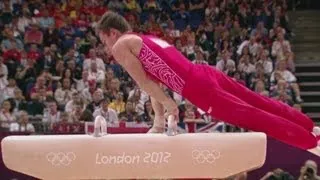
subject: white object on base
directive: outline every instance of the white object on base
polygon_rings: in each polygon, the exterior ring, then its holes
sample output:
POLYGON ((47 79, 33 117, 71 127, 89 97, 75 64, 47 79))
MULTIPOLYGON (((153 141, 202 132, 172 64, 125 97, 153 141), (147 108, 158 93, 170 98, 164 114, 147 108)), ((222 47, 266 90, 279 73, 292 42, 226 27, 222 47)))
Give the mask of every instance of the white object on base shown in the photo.
POLYGON ((107 134, 107 124, 106 120, 102 115, 101 117, 100 115, 96 117, 94 123, 94 135, 95 137, 99 137, 107 134))
POLYGON ((10 136, 3 139, 1 143, 3 160, 5 165, 10 169, 42 179, 145 179, 194 178, 213 178, 222 179, 238 173, 243 172, 261 167, 264 163, 266 158, 266 135, 263 133, 201 133, 197 134, 182 134, 174 136, 168 136, 164 134, 111 134, 97 138, 89 135, 53 135, 31 136, 10 136))

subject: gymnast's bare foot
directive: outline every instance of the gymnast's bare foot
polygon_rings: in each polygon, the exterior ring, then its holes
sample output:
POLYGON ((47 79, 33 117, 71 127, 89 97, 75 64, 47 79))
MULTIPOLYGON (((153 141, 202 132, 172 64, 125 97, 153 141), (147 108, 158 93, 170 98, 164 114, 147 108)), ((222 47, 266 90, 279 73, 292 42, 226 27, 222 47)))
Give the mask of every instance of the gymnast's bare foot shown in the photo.
POLYGON ((149 130, 147 133, 164 133, 165 131, 165 127, 153 127, 150 129, 149 130))

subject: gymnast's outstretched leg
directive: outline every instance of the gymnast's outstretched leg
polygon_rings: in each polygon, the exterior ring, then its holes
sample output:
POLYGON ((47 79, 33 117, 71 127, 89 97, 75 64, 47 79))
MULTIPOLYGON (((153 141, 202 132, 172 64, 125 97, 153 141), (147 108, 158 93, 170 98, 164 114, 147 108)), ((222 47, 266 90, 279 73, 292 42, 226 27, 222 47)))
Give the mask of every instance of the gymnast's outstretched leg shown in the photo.
POLYGON ((259 94, 253 92, 247 88, 238 84, 236 81, 234 81, 221 73, 217 73, 217 77, 216 77, 218 85, 226 91, 231 94, 235 96, 254 107, 273 114, 284 118, 304 128, 308 131, 313 132, 314 123, 309 117, 293 108, 281 102, 275 100, 268 97, 265 97, 259 94))
POLYGON ((211 95, 206 97, 206 100, 211 102, 211 110, 210 114, 214 117, 221 120, 234 125, 251 130, 259 132, 263 132, 272 137, 280 141, 284 142, 293 146, 301 148, 307 150, 316 147, 317 143, 314 135, 303 127, 297 124, 282 117, 276 115, 255 107, 251 105, 237 97, 231 94, 220 88, 217 88, 212 91, 211 95))

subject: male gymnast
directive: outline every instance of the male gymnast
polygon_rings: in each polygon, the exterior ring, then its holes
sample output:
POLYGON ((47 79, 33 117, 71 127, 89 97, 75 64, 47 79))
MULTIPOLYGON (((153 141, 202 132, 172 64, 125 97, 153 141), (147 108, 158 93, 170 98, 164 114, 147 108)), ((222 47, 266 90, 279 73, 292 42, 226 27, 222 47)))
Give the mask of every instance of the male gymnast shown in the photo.
POLYGON ((178 120, 178 109, 174 100, 167 96, 161 88, 161 84, 165 85, 173 91, 181 95, 192 103, 212 116, 220 120, 248 130, 266 133, 269 136, 293 146, 308 150, 317 146, 317 141, 315 136, 312 132, 314 127, 312 120, 302 113, 281 102, 260 95, 239 84, 226 75, 215 68, 207 65, 201 65, 193 64, 178 51, 175 47, 156 37, 132 33, 129 23, 119 14, 112 12, 106 12, 98 23, 96 30, 99 35, 100 39, 105 46, 107 52, 112 54, 115 59, 130 75, 136 82, 139 87, 150 95, 155 114, 154 124, 149 132, 154 133, 161 133, 165 131, 165 122, 167 115, 174 115, 178 120))

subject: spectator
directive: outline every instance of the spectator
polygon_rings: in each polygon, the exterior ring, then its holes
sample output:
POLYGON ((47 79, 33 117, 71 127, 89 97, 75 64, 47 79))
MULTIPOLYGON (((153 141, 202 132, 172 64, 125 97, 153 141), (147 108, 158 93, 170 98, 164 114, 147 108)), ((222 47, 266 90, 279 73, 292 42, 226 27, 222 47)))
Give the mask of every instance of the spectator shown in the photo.
POLYGON ((9 128, 11 123, 15 122, 16 120, 16 118, 12 112, 12 107, 10 101, 6 100, 2 102, 2 104, 0 113, 1 127, 5 128, 9 128))
POLYGON ((256 81, 255 86, 255 93, 256 91, 259 95, 260 94, 264 96, 268 96, 267 97, 269 96, 269 92, 267 91, 265 87, 265 83, 261 80, 257 80, 259 81, 256 81))
POLYGON ((107 97, 100 101, 100 108, 95 110, 93 114, 94 118, 100 115, 101 116, 105 118, 107 122, 113 124, 118 122, 118 116, 116 112, 116 111, 111 108, 109 108, 110 99, 107 97))
POLYGON ((49 16, 49 11, 47 10, 43 10, 42 13, 42 17, 39 18, 39 22, 40 28, 42 28, 44 30, 48 29, 49 27, 53 27, 54 23, 55 25, 54 18, 49 16))
POLYGON ((97 91, 99 91, 99 93, 103 94, 103 93, 102 89, 98 88, 97 83, 95 80, 92 80, 88 81, 88 87, 86 88, 82 91, 82 96, 85 102, 88 103, 92 102, 93 98, 93 94, 97 91))
POLYGON ((307 160, 304 165, 305 166, 302 166, 300 171, 300 175, 298 179, 299 180, 307 180, 305 179, 312 180, 319 180, 320 178, 317 174, 317 169, 318 171, 317 167, 318 167, 316 163, 317 162, 315 162, 311 160, 307 160))
MULTIPOLYGON (((262 21, 258 22, 258 23, 256 28, 252 30, 251 35, 252 36, 257 36, 258 34, 262 36, 262 38, 267 37, 268 33, 267 29, 264 27, 264 23, 265 22, 262 21)), ((260 14, 261 11, 262 10, 258 10, 260 14)))
POLYGON ((285 103, 293 105, 292 104, 292 95, 290 89, 288 89, 288 86, 286 81, 284 80, 278 80, 277 83, 277 85, 273 87, 272 95, 270 96, 274 97, 279 100, 284 102, 285 103))
POLYGON ((24 42, 26 45, 33 44, 41 45, 43 41, 43 34, 41 30, 40 32, 38 25, 34 23, 30 25, 30 30, 27 30, 24 37, 24 42))
POLYGON ((138 13, 142 12, 141 11, 141 8, 139 4, 136 0, 125 0, 124 3, 126 7, 126 9, 128 9, 130 11, 134 11, 138 13))
POLYGON ((217 69, 223 72, 228 73, 229 71, 233 71, 235 70, 234 66, 235 68, 235 62, 231 59, 230 58, 230 53, 226 51, 222 53, 222 57, 221 60, 219 60, 216 66, 217 69))
POLYGON ((184 3, 181 3, 179 6, 178 11, 174 14, 173 14, 172 18, 175 24, 175 27, 179 30, 181 31, 185 29, 188 24, 190 20, 190 14, 186 11, 186 7, 185 7, 184 3))
POLYGON ((105 5, 105 1, 95 1, 93 4, 92 13, 96 16, 101 16, 107 11, 107 7, 105 5))
POLYGON ((37 44, 29 44, 31 45, 30 48, 29 52, 27 53, 27 57, 33 60, 37 63, 40 59, 42 55, 41 54, 39 51, 38 46, 37 44))
POLYGON ((83 108, 85 104, 84 103, 82 99, 75 101, 72 112, 70 114, 70 118, 73 123, 86 122, 92 122, 94 118, 91 112, 85 108, 83 108))
POLYGON ((17 112, 23 110, 27 110, 28 104, 25 97, 23 96, 23 92, 19 88, 15 88, 17 89, 14 89, 14 94, 13 101, 15 105, 15 106, 13 110, 13 112, 17 112))
POLYGON ((105 84, 104 91, 104 93, 110 97, 112 99, 114 99, 120 90, 120 82, 118 78, 113 78, 110 82, 109 84, 105 84))
POLYGON ((158 2, 155 0, 148 0, 144 2, 143 6, 143 10, 147 12, 156 12, 160 10, 160 8, 158 2))
POLYGON ((185 100, 184 104, 179 107, 180 111, 179 117, 180 115, 180 121, 185 122, 188 130, 188 132, 195 133, 196 131, 196 127, 197 123, 202 123, 206 122, 202 118, 199 112, 198 112, 196 107, 187 100, 185 100))
POLYGON ((255 84, 258 80, 262 80, 263 81, 266 88, 268 89, 270 85, 269 81, 270 77, 264 72, 264 68, 262 64, 261 63, 257 63, 256 66, 256 71, 251 77, 250 87, 252 88, 256 85, 255 84))
POLYGON ((18 90, 17 84, 16 86, 16 81, 13 79, 9 79, 8 84, 3 90, 2 95, 4 99, 14 98, 15 95, 14 92, 17 88, 18 90))
POLYGON ((176 28, 174 22, 170 20, 168 20, 167 25, 168 26, 167 29, 168 34, 171 38, 175 39, 180 37, 181 35, 181 31, 176 28))
POLYGON ((185 100, 179 108, 180 112, 179 117, 180 115, 180 120, 184 122, 193 121, 196 119, 200 118, 200 114, 201 113, 197 112, 197 108, 187 100, 185 100))
POLYGON ((238 56, 239 55, 243 54, 242 53, 243 48, 248 47, 249 49, 249 53, 254 56, 256 56, 258 52, 258 49, 261 48, 261 44, 257 41, 256 36, 252 36, 251 35, 250 40, 246 40, 242 42, 237 51, 238 56))
POLYGON ((17 69, 17 71, 15 77, 19 86, 23 91, 24 89, 24 93, 29 95, 30 91, 31 88, 28 86, 31 86, 35 80, 35 79, 37 76, 37 71, 36 69, 34 60, 30 59, 27 59, 27 64, 24 66, 19 66, 17 69))
POLYGON ((101 101, 102 100, 104 99, 103 94, 101 91, 95 91, 93 94, 93 98, 91 103, 89 104, 88 105, 86 109, 90 111, 92 113, 93 113, 101 107, 100 105, 101 101))
POLYGON ((19 17, 18 22, 18 30, 22 32, 23 34, 32 22, 32 19, 30 14, 27 10, 23 10, 22 12, 22 16, 19 17))
POLYGON ((41 69, 47 69, 51 71, 49 72, 53 72, 56 64, 57 59, 54 58, 56 58, 52 51, 51 51, 50 47, 46 46, 45 48, 44 46, 44 50, 41 61, 39 63, 41 67, 41 69))
POLYGON ((145 101, 141 98, 141 95, 143 91, 139 90, 141 89, 135 88, 134 91, 133 95, 129 96, 131 95, 129 94, 128 100, 132 102, 134 107, 135 107, 135 111, 138 115, 139 116, 143 114, 144 112, 144 105, 145 101))
POLYGON ((119 119, 120 121, 133 122, 141 122, 141 119, 140 118, 135 111, 135 109, 134 102, 130 101, 127 101, 125 111, 119 114, 119 119))
POLYGON ((162 36, 162 31, 160 26, 156 21, 155 16, 153 14, 149 14, 149 18, 148 19, 145 23, 145 27, 148 29, 146 29, 148 33, 149 34, 157 36, 162 36))
POLYGON ((57 61, 61 59, 62 58, 62 54, 61 56, 60 52, 57 47, 57 44, 53 43, 51 43, 50 46, 50 50, 54 56, 57 60, 57 61))
MULTIPOLYGON (((281 78, 283 78, 290 86, 294 92, 296 102, 302 102, 302 100, 300 94, 300 89, 296 81, 298 80, 296 78, 290 71, 286 70, 286 65, 284 61, 280 61, 277 66, 277 71, 276 72, 280 74, 281 78)), ((271 74, 271 82, 275 82, 275 72, 271 74)))
POLYGON ((289 42, 290 41, 285 40, 284 37, 284 33, 282 32, 278 32, 277 36, 277 40, 273 42, 272 49, 272 56, 276 57, 280 57, 280 58, 284 57, 284 52, 286 51, 291 52, 291 46, 289 42))
MULTIPOLYGON (((73 109, 76 101, 79 100, 81 100, 82 97, 81 96, 76 90, 75 92, 73 92, 71 100, 68 101, 65 107, 64 111, 68 113, 72 112, 73 109)), ((85 108, 85 107, 86 106, 82 107, 85 108)))
MULTIPOLYGON (((7 78, 8 74, 8 70, 7 66, 3 63, 3 59, 0 55, 0 91, 2 94, 4 90, 8 84, 7 78)), ((0 99, 3 99, 3 97, 2 95, 0 99)), ((0 101, 1 103, 3 100, 0 101)))
POLYGON ((59 60, 56 61, 55 69, 53 71, 53 76, 54 76, 59 79, 61 79, 65 70, 64 63, 63 61, 59 60))
POLYGON ((47 108, 44 112, 42 122, 43 122, 49 125, 51 130, 53 124, 60 121, 60 117, 61 113, 58 109, 58 105, 56 101, 51 99, 49 99, 46 104, 47 104, 47 108))
POLYGON ((69 114, 65 112, 66 113, 62 113, 60 117, 61 120, 59 122, 55 122, 53 125, 52 130, 53 128, 54 133, 59 134, 70 134, 71 132, 71 124, 70 124, 71 122, 69 116, 69 114))
POLYGON ((104 73, 105 69, 106 71, 104 63, 102 59, 96 56, 96 54, 95 49, 90 49, 89 54, 89 58, 85 59, 84 63, 83 64, 83 69, 85 70, 89 70, 93 62, 95 62, 97 66, 98 69, 103 71, 104 73))
POLYGON ((76 90, 79 92, 81 92, 85 89, 89 87, 89 72, 85 70, 83 71, 82 72, 82 76, 80 77, 83 77, 79 80, 75 79, 76 86, 76 90))
POLYGON ((287 50, 285 50, 284 52, 284 56, 281 60, 280 56, 277 60, 277 63, 279 63, 279 61, 284 61, 286 62, 286 66, 289 71, 291 72, 295 72, 294 54, 294 53, 287 50))
POLYGON ((256 70, 254 65, 250 62, 251 60, 250 61, 250 56, 243 56, 240 60, 239 62, 238 71, 242 72, 240 73, 244 73, 247 75, 245 76, 249 76, 252 75, 255 71, 256 70))
POLYGON ((266 52, 264 50, 260 51, 260 55, 259 53, 257 64, 258 63, 262 64, 264 71, 265 74, 270 75, 273 71, 273 64, 271 60, 268 56, 266 52))
POLYGON ((205 15, 208 19, 215 20, 219 13, 219 7, 216 6, 216 1, 214 0, 209 0, 208 5, 205 10, 205 15))
POLYGON ((14 35, 12 30, 8 30, 5 34, 5 38, 6 39, 2 40, 1 45, 2 51, 6 52, 7 51, 13 48, 14 47, 19 48, 17 49, 21 50, 25 47, 24 46, 20 39, 16 38, 14 35))
POLYGON ((108 9, 112 10, 116 12, 122 12, 124 10, 125 6, 125 5, 122 1, 114 0, 110 0, 108 4, 107 5, 108 9))
POLYGON ((92 62, 90 68, 88 72, 89 72, 89 78, 92 79, 96 80, 99 84, 104 82, 105 78, 105 74, 103 70, 102 70, 97 67, 97 63, 96 62, 92 62))
POLYGON ((25 111, 20 111, 18 120, 16 121, 18 122, 11 123, 10 128, 10 132, 24 132, 35 133, 35 129, 32 123, 29 122, 29 117, 27 112, 25 111))
POLYGON ((117 114, 119 114, 125 111, 125 107, 124 96, 122 92, 118 92, 118 93, 113 101, 109 104, 109 108, 111 108, 117 112, 117 114))
POLYGON ((281 33, 285 35, 286 34, 286 30, 279 25, 279 23, 275 22, 274 21, 272 29, 270 29, 269 34, 269 38, 273 40, 276 39, 278 33, 281 33))
POLYGON ((38 77, 36 82, 34 86, 31 88, 30 95, 31 99, 34 100, 44 101, 48 96, 53 96, 53 92, 51 88, 52 87, 49 87, 45 84, 46 82, 45 78, 43 76, 39 76, 41 77, 38 77))
POLYGON ((17 47, 17 46, 16 42, 12 41, 14 42, 11 42, 11 48, 6 51, 3 53, 3 57, 4 63, 5 63, 8 64, 6 63, 13 64, 15 67, 15 65, 20 63, 21 61, 21 55, 20 51, 17 47))
POLYGON ((140 119, 144 122, 148 122, 146 123, 152 124, 154 119, 154 114, 155 116, 151 101, 147 101, 146 103, 145 101, 144 108, 144 112, 141 116, 140 119))
POLYGON ((233 77, 235 81, 243 85, 244 86, 246 86, 246 82, 244 80, 242 73, 238 72, 240 71, 235 71, 235 72, 228 74, 229 76, 233 77))
POLYGON ((70 79, 66 78, 62 80, 62 87, 57 89, 54 94, 54 96, 60 108, 61 107, 65 107, 66 103, 72 99, 72 94, 75 93, 76 90, 72 88, 71 84, 70 79))

